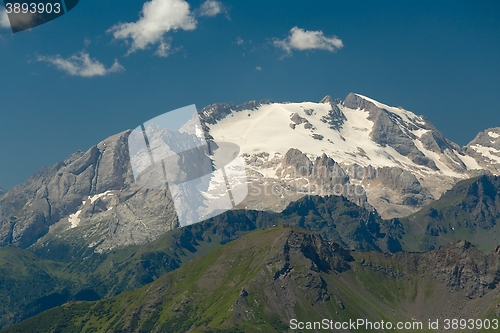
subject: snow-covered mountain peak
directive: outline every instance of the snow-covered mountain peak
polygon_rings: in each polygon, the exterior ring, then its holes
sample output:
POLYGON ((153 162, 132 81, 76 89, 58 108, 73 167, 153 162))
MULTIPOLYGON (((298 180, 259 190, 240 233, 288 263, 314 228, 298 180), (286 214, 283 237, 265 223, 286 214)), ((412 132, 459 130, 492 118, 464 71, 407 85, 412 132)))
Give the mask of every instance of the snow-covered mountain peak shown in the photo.
MULTIPOLYGON (((444 190, 449 188, 459 179, 464 179, 484 168, 471 156, 464 154, 459 146, 446 138, 427 119, 401 107, 392 107, 360 94, 350 93, 343 101, 326 96, 320 102, 280 103, 251 103, 250 107, 229 105, 216 105, 201 110, 202 117, 208 117, 207 121, 202 120, 207 137, 215 141, 230 142, 237 144, 246 158, 250 169, 268 178, 280 179, 282 165, 285 154, 292 148, 301 151, 312 161, 324 155, 332 159, 346 170, 354 167, 369 170, 402 170, 409 171, 416 182, 427 188, 429 198, 438 197, 444 190)), ((360 178, 360 184, 366 187, 370 203, 384 214, 379 198, 375 199, 377 191, 368 192, 370 187, 385 186, 372 179, 360 178)), ((500 132, 492 131, 492 135, 486 134, 490 140, 498 134, 500 143, 500 132)), ((413 199, 407 202, 425 203, 427 199, 413 199)), ((385 173, 390 178, 402 173, 398 172, 385 173)), ((405 213, 398 210, 393 216, 405 213)), ((351 183, 358 183, 352 178, 351 183)), ((500 163, 500 152, 498 158, 500 163)))
POLYGON ((365 96, 357 93, 351 93, 345 98, 344 105, 351 108, 357 108, 369 111, 373 111, 378 109, 395 115, 400 117, 403 121, 411 125, 411 127, 417 128, 427 129, 428 126, 427 121, 424 116, 420 116, 399 106, 395 107, 387 105, 365 96))
POLYGON ((363 95, 356 93, 350 93, 346 99, 352 94, 369 102, 373 104, 377 107, 379 108, 393 111, 395 109, 405 110, 401 107, 396 108, 382 103, 363 95))
POLYGON ((326 95, 325 97, 321 99, 319 103, 330 104, 338 104, 340 101, 340 99, 335 99, 330 96, 331 95, 326 95))
MULTIPOLYGON (((213 148, 211 141, 237 143, 245 161, 249 195, 237 208, 279 211, 304 195, 342 195, 359 205, 374 208, 386 219, 408 215, 436 199, 459 180, 487 171, 500 175, 500 128, 492 128, 481 133, 463 149, 447 139, 425 118, 399 107, 392 107, 362 95, 353 93, 342 100, 327 96, 319 102, 275 103, 270 101, 250 102, 242 105, 214 104, 199 111, 203 132, 194 121, 180 131, 170 131, 145 125, 150 149, 165 154, 162 149, 184 152, 191 140, 207 139, 213 148), (184 138, 185 131, 191 133, 189 141, 184 138)), ((133 131, 125 131, 103 141, 84 152, 76 152, 64 161, 42 170, 25 183, 11 189, 0 197, 2 212, 0 218, 0 243, 42 248, 50 244, 78 244, 79 255, 108 251, 118 246, 146 243, 175 227, 178 215, 169 191, 164 187, 155 189, 145 188, 135 181, 130 161, 130 136, 133 131)), ((147 180, 164 180, 164 174, 150 172, 147 180)), ((214 160, 214 166, 218 168, 225 164, 214 160)))
POLYGON ((448 140, 424 118, 404 109, 386 105, 359 94, 350 93, 343 102, 327 96, 320 102, 254 104, 254 108, 246 110, 239 107, 239 111, 227 110, 224 116, 207 124, 206 130, 215 141, 229 141, 239 145, 243 152, 251 155, 263 152, 283 155, 291 148, 296 148, 312 156, 319 156, 323 153, 341 163, 380 167, 389 166, 417 168, 426 173, 433 172, 443 173, 460 178, 462 172, 475 165, 465 163, 458 153, 460 147, 448 140))

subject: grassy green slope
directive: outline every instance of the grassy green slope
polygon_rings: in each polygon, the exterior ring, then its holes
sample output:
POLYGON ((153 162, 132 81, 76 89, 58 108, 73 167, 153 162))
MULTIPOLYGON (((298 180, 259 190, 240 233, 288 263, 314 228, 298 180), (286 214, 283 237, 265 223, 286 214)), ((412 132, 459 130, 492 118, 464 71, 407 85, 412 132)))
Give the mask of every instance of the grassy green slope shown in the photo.
POLYGON ((65 275, 61 264, 47 260, 43 260, 29 252, 18 248, 9 246, 0 249, 0 298, 3 300, 0 303, 0 323, 7 325, 17 322, 25 318, 50 308, 61 304, 69 300, 71 292, 76 293, 75 290, 76 279, 65 275))
MULTIPOLYGON (((170 231, 155 241, 148 244, 118 249, 109 254, 92 256, 84 260, 63 260, 57 261, 38 258, 30 252, 10 247, 0 248, 0 291, 4 300, 0 306, 0 327, 12 324, 46 309, 74 300, 89 300, 116 295, 124 291, 136 289, 154 281, 164 274, 173 270, 209 251, 255 230, 285 223, 300 226, 319 233, 326 238, 356 249, 398 251, 401 247, 399 240, 407 250, 418 251, 431 250, 454 239, 467 239, 484 251, 489 251, 499 244, 497 235, 500 231, 497 221, 500 204, 500 183, 496 177, 483 176, 461 182, 437 201, 413 215, 401 220, 405 229, 402 238, 402 225, 394 221, 383 221, 375 214, 369 212, 340 197, 309 197, 293 203, 281 214, 251 211, 231 211, 205 222, 184 228, 170 231)), ((48 257, 56 250, 43 253, 39 248, 35 253, 48 257)))
POLYGON ((168 232, 155 241, 141 246, 132 246, 116 250, 106 255, 96 255, 84 260, 62 261, 43 259, 28 251, 14 247, 0 247, 0 296, 3 300, 0 304, 0 328, 10 325, 41 312, 69 301, 80 300, 94 300, 144 286, 165 273, 177 268, 184 263, 224 243, 224 238, 210 231, 209 237, 200 225, 199 230, 187 229, 179 229, 168 232))
POLYGON ((82 261, 69 261, 62 266, 64 274, 75 276, 80 280, 92 287, 93 291, 102 297, 116 295, 124 291, 138 288, 153 281, 162 275, 179 267, 185 263, 219 246, 256 230, 285 223, 296 225, 318 232, 325 237, 356 249, 379 250, 400 250, 399 242, 390 242, 397 237, 389 236, 391 232, 398 233, 397 228, 385 225, 378 215, 368 212, 342 197, 333 196, 324 198, 318 197, 305 198, 291 204, 282 214, 254 211, 230 211, 204 222, 168 232, 153 242, 140 246, 130 246, 102 256, 94 256, 82 261))
MULTIPOLYGON (((497 292, 493 290, 473 299, 466 298, 464 292, 450 293, 450 287, 433 276, 435 266, 444 267, 436 263, 441 254, 414 254, 403 253, 392 255, 376 252, 348 252, 322 239, 318 235, 294 228, 279 227, 255 232, 212 251, 163 276, 147 286, 99 302, 77 302, 50 310, 3 331, 7 333, 22 332, 188 332, 287 332, 290 318, 306 321, 326 319, 338 321, 361 318, 366 318, 372 321, 423 321, 448 316, 479 318, 496 316, 495 307, 500 301, 497 292)), ((463 251, 463 247, 452 248, 443 252, 463 251)), ((358 332, 372 332, 368 328, 358 332)))
POLYGON ((133 290, 152 282, 160 276, 209 251, 254 230, 278 223, 278 214, 252 211, 237 211, 226 213, 208 221, 183 228, 169 231, 151 243, 118 249, 107 254, 90 256, 85 259, 69 260, 72 256, 66 257, 70 251, 59 253, 58 248, 52 248, 44 253, 39 250, 34 254, 27 250, 11 247, 0 248, 0 295, 4 301, 0 303, 0 328, 11 325, 42 311, 73 300, 92 300, 115 295, 127 290, 133 290), (38 257, 35 254, 50 258, 58 258, 61 260, 51 260, 38 257))

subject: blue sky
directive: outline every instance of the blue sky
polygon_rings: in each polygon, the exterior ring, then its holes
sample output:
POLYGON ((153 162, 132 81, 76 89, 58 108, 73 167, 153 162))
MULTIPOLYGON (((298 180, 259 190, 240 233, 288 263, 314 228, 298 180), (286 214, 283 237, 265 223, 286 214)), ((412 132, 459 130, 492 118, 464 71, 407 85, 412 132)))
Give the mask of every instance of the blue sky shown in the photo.
POLYGON ((357 92, 390 105, 400 106, 427 117, 450 139, 464 146, 477 132, 500 125, 500 2, 494 1, 259 1, 140 0, 134 1, 112 0, 100 1, 82 0, 71 12, 46 24, 14 34, 5 25, 4 15, 0 15, 0 115, 0 186, 7 188, 22 182, 45 165, 53 165, 78 149, 84 150, 113 134, 135 127, 147 120, 170 110, 192 104, 200 108, 216 102, 242 103, 250 100, 271 99, 275 101, 318 101, 326 95, 343 98, 350 92, 357 92))

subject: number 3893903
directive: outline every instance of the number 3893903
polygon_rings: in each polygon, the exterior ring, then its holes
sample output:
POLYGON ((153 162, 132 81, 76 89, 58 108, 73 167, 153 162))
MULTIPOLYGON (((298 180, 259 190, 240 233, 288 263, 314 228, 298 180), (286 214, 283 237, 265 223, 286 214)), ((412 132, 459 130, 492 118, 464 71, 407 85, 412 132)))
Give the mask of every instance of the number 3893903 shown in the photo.
POLYGON ((53 13, 58 14, 61 12, 61 3, 31 3, 23 2, 25 3, 13 2, 7 2, 6 5, 6 10, 7 14, 16 13, 14 14, 20 13, 24 13, 24 14, 28 13, 35 14, 35 13, 42 14, 49 14, 53 13))

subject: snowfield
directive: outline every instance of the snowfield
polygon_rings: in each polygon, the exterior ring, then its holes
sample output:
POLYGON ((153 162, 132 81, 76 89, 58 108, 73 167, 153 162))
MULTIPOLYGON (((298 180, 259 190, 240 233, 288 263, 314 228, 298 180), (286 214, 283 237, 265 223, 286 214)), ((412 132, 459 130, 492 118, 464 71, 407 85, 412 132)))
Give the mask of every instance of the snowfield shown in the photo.
MULTIPOLYGON (((234 112, 209 127, 210 133, 216 141, 235 143, 241 147, 243 153, 250 155, 266 152, 272 156, 277 153, 283 155, 291 148, 296 148, 307 154, 310 158, 314 158, 324 153, 339 163, 348 165, 357 164, 363 166, 386 167, 400 167, 408 169, 420 170, 421 174, 437 173, 456 178, 464 178, 464 175, 453 170, 444 163, 440 155, 432 151, 425 149, 420 139, 422 135, 430 131, 422 127, 425 123, 423 118, 401 108, 391 107, 364 96, 357 95, 398 116, 404 121, 399 126, 406 131, 406 125, 411 124, 419 129, 410 131, 417 137, 413 141, 416 147, 427 157, 432 159, 438 167, 439 171, 433 170, 413 162, 407 157, 402 155, 390 146, 383 147, 372 140, 370 135, 374 125, 372 121, 367 119, 369 115, 368 111, 357 109, 351 109, 341 105, 339 107, 347 119, 340 130, 333 129, 326 123, 321 120, 323 116, 327 116, 332 107, 329 103, 315 103, 311 102, 282 104, 276 103, 263 105, 254 110, 234 112), (296 124, 291 119, 295 113, 306 120, 313 127, 306 128, 304 123, 296 124), (320 140, 313 137, 314 134, 324 137, 320 140)), ((470 157, 461 155, 454 151, 446 153, 456 155, 470 169, 481 169, 476 161, 470 157)))

